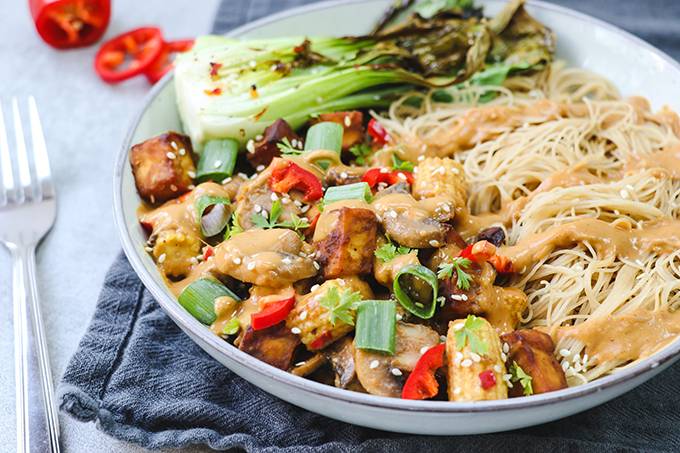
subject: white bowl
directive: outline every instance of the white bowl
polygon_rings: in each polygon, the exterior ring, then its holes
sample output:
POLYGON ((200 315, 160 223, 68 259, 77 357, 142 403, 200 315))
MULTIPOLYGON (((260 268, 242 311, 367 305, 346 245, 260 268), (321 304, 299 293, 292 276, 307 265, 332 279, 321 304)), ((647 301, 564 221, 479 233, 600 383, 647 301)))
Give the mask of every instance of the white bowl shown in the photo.
MULTIPOLYGON (((275 368, 239 350, 213 334, 181 307, 165 285, 152 260, 144 250, 145 234, 137 220, 136 211, 140 203, 128 161, 130 146, 167 130, 181 130, 170 73, 152 89, 142 109, 133 120, 116 162, 114 180, 114 203, 115 215, 124 250, 132 266, 148 289, 166 312, 189 337, 216 359, 243 378, 284 400, 304 408, 342 421, 375 428, 406 433, 446 435, 497 432, 548 422, 594 407, 636 387, 679 359, 680 342, 675 342, 663 350, 627 369, 584 385, 545 394, 505 400, 464 403, 401 400, 347 391, 295 376, 275 368)), ((528 11, 556 32, 558 40, 558 56, 573 65, 589 69, 610 78, 625 95, 639 94, 648 97, 655 109, 666 103, 680 111, 680 65, 666 55, 639 39, 609 24, 565 8, 541 2, 529 1, 528 11)), ((346 35, 366 32, 388 5, 389 0, 341 0, 315 4, 282 12, 236 29, 229 35, 248 37, 268 37, 292 35, 346 35)), ((497 0, 482 1, 488 15, 498 11, 505 2, 497 0)))

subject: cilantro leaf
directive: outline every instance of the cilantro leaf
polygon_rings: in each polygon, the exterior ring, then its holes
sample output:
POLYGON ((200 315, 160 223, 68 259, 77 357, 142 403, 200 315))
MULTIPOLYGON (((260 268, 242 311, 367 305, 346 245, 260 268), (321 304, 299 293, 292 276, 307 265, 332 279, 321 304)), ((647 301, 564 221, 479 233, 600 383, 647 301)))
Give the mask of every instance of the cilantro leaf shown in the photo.
POLYGON ((305 150, 294 147, 290 142, 287 137, 285 137, 276 145, 283 155, 298 155, 302 154, 305 150))
POLYGON ((269 222, 272 224, 276 224, 282 212, 282 205, 281 201, 277 198, 272 204, 269 215, 269 222))
POLYGON ((226 229, 225 234, 225 241, 244 231, 239 222, 238 216, 237 212, 234 212, 231 217, 231 225, 226 229))
POLYGON ((526 396, 533 394, 532 377, 527 374, 514 360, 510 368, 511 380, 513 382, 518 382, 522 385, 524 394, 526 396))
POLYGON ((469 273, 465 272, 464 268, 468 268, 471 264, 471 260, 467 258, 456 257, 449 263, 443 263, 439 265, 439 270, 437 275, 439 279, 452 278, 454 269, 455 270, 457 279, 457 287, 463 290, 467 290, 470 288, 470 284, 472 277, 469 273))
POLYGON ((366 165, 366 158, 373 152, 370 146, 366 144, 361 143, 351 146, 348 151, 354 156, 354 160, 356 164, 361 165, 366 165))
POLYGON ((404 171, 413 172, 414 168, 414 164, 411 162, 404 160, 400 159, 396 154, 392 154, 392 163, 393 161, 392 168, 395 170, 399 170, 404 171))
POLYGON ((374 255, 383 262, 387 262, 399 256, 411 253, 413 249, 407 247, 401 246, 397 246, 391 242, 388 242, 379 247, 375 250, 374 255))
POLYGON ((336 325, 337 319, 349 325, 354 325, 354 313, 361 301, 361 293, 347 289, 339 292, 337 286, 332 286, 319 300, 320 305, 327 309, 329 315, 329 319, 332 325, 336 325))
POLYGON ((309 221, 305 218, 301 218, 295 214, 291 214, 291 220, 279 222, 279 220, 283 212, 282 204, 280 200, 276 200, 272 204, 269 214, 266 214, 266 212, 253 214, 251 220, 256 227, 264 229, 283 228, 298 230, 306 228, 310 226, 309 221))
POLYGON ((278 224, 278 226, 289 228, 294 230, 298 230, 308 228, 310 225, 309 221, 305 218, 301 218, 293 213, 290 221, 283 222, 278 224))
POLYGON ((459 330, 455 331, 456 350, 462 350, 467 342, 470 347, 470 351, 480 355, 486 354, 488 350, 488 346, 479 336, 476 332, 478 330, 484 325, 483 319, 473 315, 468 315, 463 325, 459 330))

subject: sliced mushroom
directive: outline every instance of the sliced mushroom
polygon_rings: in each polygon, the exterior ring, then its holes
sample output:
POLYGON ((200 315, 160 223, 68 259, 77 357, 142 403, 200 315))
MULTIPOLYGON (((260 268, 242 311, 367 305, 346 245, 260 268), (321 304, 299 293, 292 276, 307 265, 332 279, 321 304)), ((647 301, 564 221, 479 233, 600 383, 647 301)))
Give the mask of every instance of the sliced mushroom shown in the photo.
POLYGON ((330 348, 326 350, 326 356, 334 372, 335 378, 335 386, 341 388, 347 388, 350 383, 356 379, 355 364, 354 360, 355 350, 352 339, 346 337, 338 342, 330 348))
POLYGON ((299 376, 306 376, 314 372, 327 362, 326 358, 322 353, 318 353, 303 362, 296 363, 294 367, 291 371, 292 374, 299 376))
POLYGON ((402 372, 413 370, 417 361, 425 350, 439 343, 439 336, 436 331, 426 326, 399 322, 396 329, 395 352, 393 356, 356 348, 355 355, 355 366, 358 379, 367 392, 376 395, 392 397, 400 397, 405 377, 402 372))

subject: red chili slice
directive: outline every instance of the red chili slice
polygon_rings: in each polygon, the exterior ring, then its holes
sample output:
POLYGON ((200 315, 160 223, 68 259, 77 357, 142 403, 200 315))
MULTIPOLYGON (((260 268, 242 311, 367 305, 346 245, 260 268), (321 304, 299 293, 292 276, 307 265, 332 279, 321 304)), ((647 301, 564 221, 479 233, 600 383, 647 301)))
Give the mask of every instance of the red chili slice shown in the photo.
POLYGON ((251 315, 251 327, 255 330, 259 330, 267 328, 282 322, 293 308, 295 304, 295 294, 291 287, 289 295, 275 295, 263 297, 260 301, 260 306, 263 307, 260 311, 251 315))
POLYGON ((443 343, 432 347, 425 352, 418 361, 414 369, 409 376, 402 390, 402 399, 420 400, 435 397, 439 390, 439 385, 435 376, 435 372, 442 367, 444 362, 445 344, 443 343))
POLYGON ((385 168, 371 168, 362 176, 362 181, 365 182, 373 189, 380 183, 384 183, 388 185, 392 185, 402 181, 413 185, 414 179, 413 175, 411 172, 399 170, 391 171, 385 168))
POLYGON ((316 350, 323 349, 333 339, 331 331, 326 331, 313 340, 308 346, 310 350, 316 350))
POLYGON ((290 162, 286 165, 280 166, 273 170, 269 181, 269 185, 272 190, 278 193, 287 193, 293 190, 298 190, 304 193, 303 201, 310 202, 320 199, 323 195, 323 189, 320 181, 314 174, 302 168, 296 164, 290 162))
POLYGON ((144 72, 144 74, 149 82, 153 84, 157 82, 174 67, 173 61, 171 57, 174 54, 184 52, 190 50, 193 45, 194 40, 178 40, 176 41, 164 42, 163 47, 160 54, 144 72))
POLYGON ((496 379, 495 375, 492 370, 485 370, 479 374, 480 383, 483 390, 488 390, 496 385, 496 379))
POLYGON ((368 122, 367 128, 367 132, 373 139, 374 143, 381 145, 385 145, 390 139, 389 135, 383 126, 373 118, 368 122))
POLYGON ((163 41, 160 29, 153 27, 143 27, 122 34, 102 44, 95 58, 95 70, 102 79, 108 83, 117 83, 145 72, 158 57, 163 49, 163 41))
POLYGON ((48 44, 56 48, 63 49, 87 46, 99 40, 104 33, 109 23, 111 13, 110 0, 29 0, 30 11, 37 30, 42 39, 48 44))

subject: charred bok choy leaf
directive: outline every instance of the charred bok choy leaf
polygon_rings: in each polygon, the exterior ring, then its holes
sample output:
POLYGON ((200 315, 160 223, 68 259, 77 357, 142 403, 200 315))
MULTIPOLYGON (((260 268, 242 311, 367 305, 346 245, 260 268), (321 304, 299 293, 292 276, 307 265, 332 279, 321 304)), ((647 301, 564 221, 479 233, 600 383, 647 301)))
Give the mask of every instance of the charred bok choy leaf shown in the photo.
POLYGON ((408 87, 440 88, 458 84, 487 69, 489 65, 505 65, 501 73, 505 75, 518 71, 539 69, 553 58, 554 40, 551 31, 529 16, 520 0, 512 1, 500 15, 489 22, 484 20, 469 0, 429 0, 421 3, 401 2, 416 9, 400 23, 400 14, 394 14, 388 24, 372 35, 353 37, 303 37, 239 40, 218 36, 205 36, 197 39, 191 51, 178 55, 175 65, 175 89, 181 119, 196 149, 202 150, 208 140, 236 137, 242 145, 259 134, 276 119, 283 118, 294 128, 300 127, 313 115, 325 112, 386 107, 408 87))

